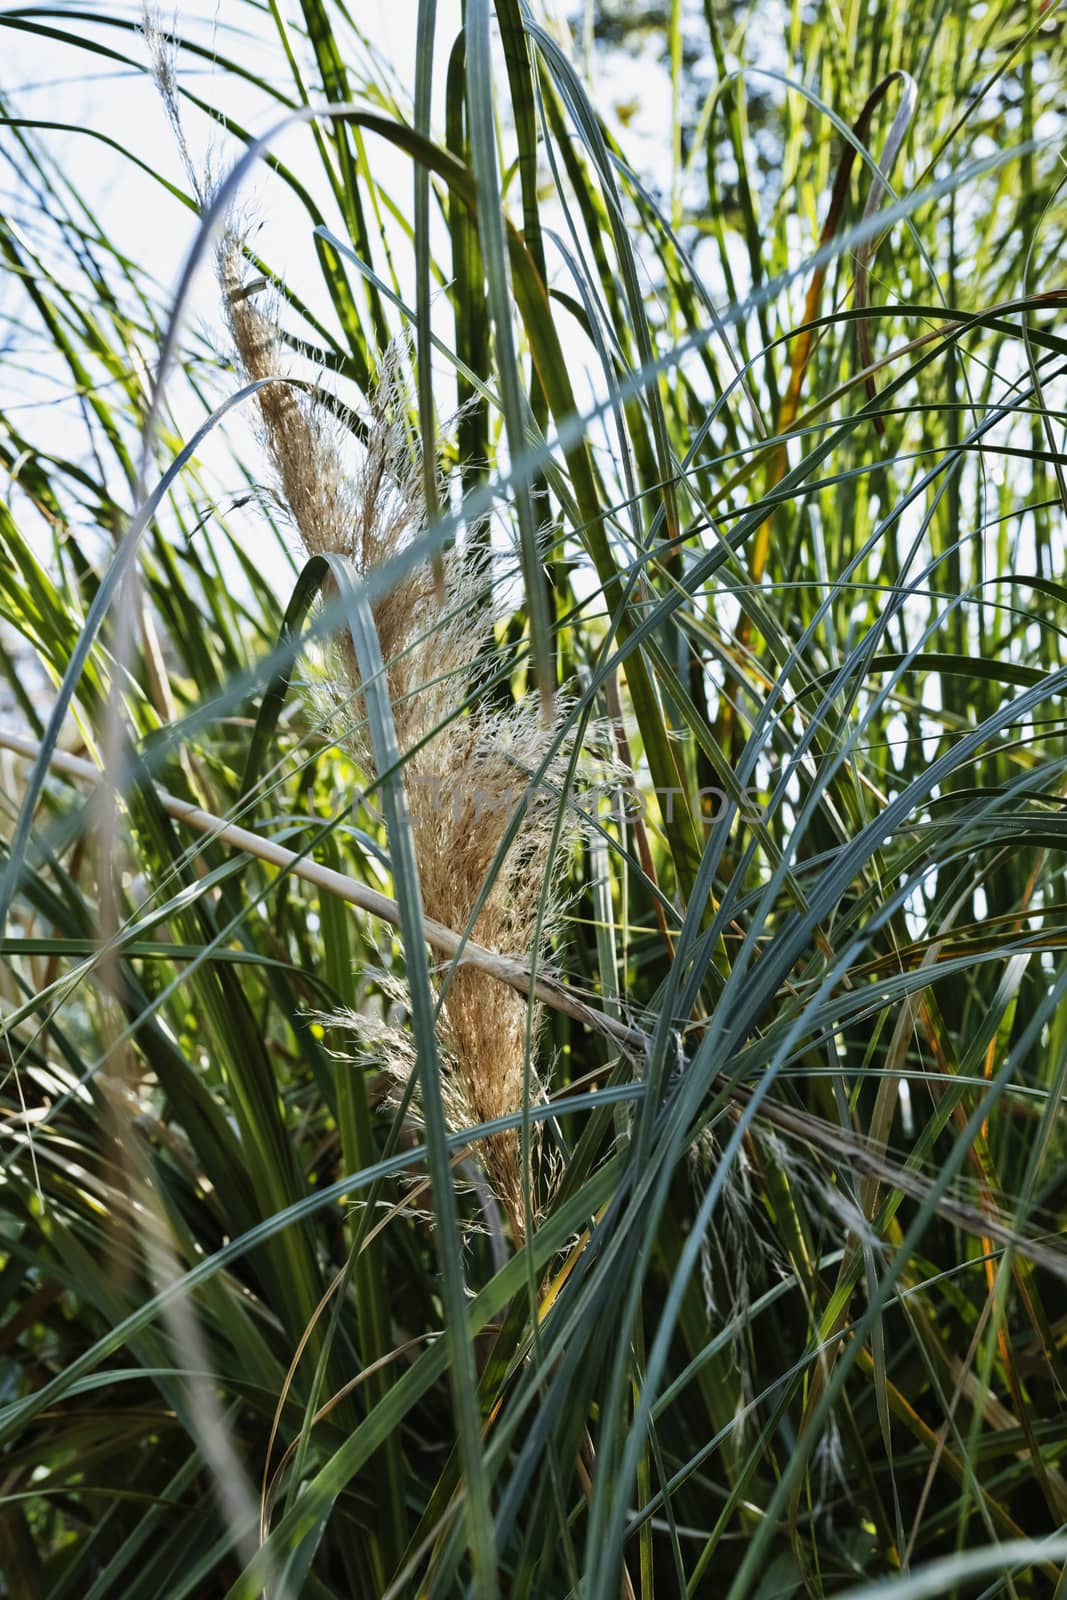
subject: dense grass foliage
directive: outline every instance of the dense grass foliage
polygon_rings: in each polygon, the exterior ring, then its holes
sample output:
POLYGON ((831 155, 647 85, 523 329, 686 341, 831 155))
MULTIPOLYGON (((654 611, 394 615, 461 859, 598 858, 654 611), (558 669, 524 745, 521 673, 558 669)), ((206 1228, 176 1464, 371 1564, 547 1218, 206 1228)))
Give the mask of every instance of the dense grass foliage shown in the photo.
POLYGON ((156 161, 140 110, 118 141, 8 80, 2 90, 1 722, 0 1591, 23 1600, 651 1596, 1054 1595, 1067 1590, 1067 1137, 1064 419, 1064 64, 1059 3, 673 4, 664 15, 591 5, 566 28, 527 0, 420 1, 408 95, 345 0, 237 1, 176 17, 169 40, 96 1, 0 11, 0 49, 44 51, 66 75, 157 76, 173 161, 156 161), (196 227, 187 266, 161 289, 116 173, 196 227), (620 103, 611 72, 639 61, 665 109, 620 103), (427 807, 435 752, 464 774, 427 807), (95 160, 58 164, 77 136, 95 160))

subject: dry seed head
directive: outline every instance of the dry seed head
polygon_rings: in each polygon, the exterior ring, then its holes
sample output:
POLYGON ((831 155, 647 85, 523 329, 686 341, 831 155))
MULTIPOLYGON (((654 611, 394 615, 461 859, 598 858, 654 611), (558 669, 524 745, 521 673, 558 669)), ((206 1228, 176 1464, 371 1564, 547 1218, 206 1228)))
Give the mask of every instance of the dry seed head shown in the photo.
MULTIPOLYGON (((373 608, 405 769, 407 799, 426 914, 502 954, 543 958, 559 913, 561 872, 577 833, 575 812, 567 810, 555 859, 551 851, 556 801, 567 767, 563 755, 548 760, 565 712, 559 709, 555 726, 543 726, 532 699, 503 712, 485 707, 477 696, 483 649, 492 621, 490 557, 456 546, 442 556, 443 596, 428 565, 413 566, 373 608), (547 761, 541 792, 530 796, 530 780, 547 761), (538 914, 544 892, 546 911, 538 938, 538 914), (505 848, 506 836, 517 814, 516 835, 505 848)), ((280 494, 309 554, 341 554, 364 576, 403 551, 424 527, 422 472, 406 431, 407 396, 399 348, 388 355, 369 405, 364 450, 351 462, 338 422, 308 387, 289 380, 277 324, 242 287, 243 249, 232 231, 219 248, 219 270, 233 342, 248 379, 268 382, 258 393, 263 439, 280 494)), ((457 1129, 512 1114, 543 1093, 527 1064, 527 1034, 540 1015, 523 996, 474 969, 460 967, 450 981, 445 999, 446 1111, 457 1129)), ((526 1229, 520 1135, 509 1131, 483 1140, 481 1151, 488 1177, 520 1240, 526 1229)), ((348 746, 363 766, 373 772, 373 755, 359 732, 360 677, 353 651, 341 645, 341 695, 354 707, 348 746)), ((401 1071, 411 1070, 410 1052, 379 1030, 374 1047, 401 1071)), ((531 1126, 530 1146, 537 1149, 537 1126, 531 1126)))
POLYGON ((163 23, 159 6, 151 0, 147 0, 142 9, 140 29, 148 49, 151 74, 162 101, 192 191, 201 210, 205 211, 215 185, 209 163, 200 169, 192 158, 186 138, 180 104, 177 69, 177 46, 173 37, 168 34, 163 23))

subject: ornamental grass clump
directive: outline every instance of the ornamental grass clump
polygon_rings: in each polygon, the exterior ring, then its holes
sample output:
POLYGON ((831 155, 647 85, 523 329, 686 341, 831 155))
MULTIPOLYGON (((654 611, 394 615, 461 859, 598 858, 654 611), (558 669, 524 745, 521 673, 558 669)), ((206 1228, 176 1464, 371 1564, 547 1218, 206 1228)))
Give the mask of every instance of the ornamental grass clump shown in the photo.
MULTIPOLYGON (((503 709, 485 703, 486 651, 493 623, 493 559, 481 542, 448 549, 436 574, 429 565, 415 566, 372 606, 404 768, 405 788, 425 913, 500 955, 542 959, 561 915, 561 872, 575 836, 577 813, 567 807, 555 851, 556 805, 542 802, 565 781, 566 758, 555 751, 559 726, 544 723, 532 696, 503 709), (523 811, 513 840, 504 842, 519 807, 523 811)), ((364 443, 353 463, 327 400, 288 372, 276 321, 258 308, 241 283, 241 240, 231 231, 220 249, 219 264, 229 324, 239 361, 250 382, 278 378, 257 391, 262 437, 280 496, 309 555, 342 556, 362 578, 402 551, 426 522, 422 466, 403 424, 405 393, 398 350, 388 353, 371 396, 364 443)), ((526 1042, 536 1036, 539 1011, 526 997, 479 970, 460 964, 446 986, 441 1033, 447 1115, 458 1130, 513 1114, 543 1093, 526 1042)), ((527 1211, 518 1131, 485 1137, 479 1149, 492 1188, 505 1210, 517 1242, 526 1237, 527 1211)), ((338 698, 346 708, 342 741, 363 770, 376 777, 356 654, 346 633, 337 639, 338 698)), ((388 1031, 378 1031, 372 1041, 399 1078, 410 1070, 410 1052, 388 1047, 388 1031)), ((368 1041, 366 1023, 353 1015, 351 1025, 368 1041)), ((533 1124, 528 1149, 538 1152, 537 1124, 533 1124)))

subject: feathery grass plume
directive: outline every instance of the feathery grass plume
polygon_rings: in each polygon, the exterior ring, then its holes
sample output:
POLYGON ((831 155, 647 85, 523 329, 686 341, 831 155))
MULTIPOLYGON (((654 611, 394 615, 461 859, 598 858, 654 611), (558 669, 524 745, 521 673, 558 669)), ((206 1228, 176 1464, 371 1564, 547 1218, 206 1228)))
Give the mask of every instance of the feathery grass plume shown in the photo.
POLYGON ((201 169, 193 159, 188 145, 181 110, 177 78, 177 46, 164 25, 159 5, 152 0, 145 0, 141 10, 140 30, 148 50, 150 71, 166 113, 188 181, 201 211, 205 210, 214 184, 210 170, 201 169))
MULTIPOLYGON (((443 603, 430 567, 414 569, 373 606, 400 746, 406 757, 405 783, 425 912, 459 931, 473 921, 472 938, 498 953, 530 958, 537 933, 539 901, 549 878, 538 956, 543 957, 561 910, 560 875, 577 828, 576 814, 568 807, 557 852, 550 851, 556 808, 530 796, 529 779, 546 758, 558 726, 543 726, 532 698, 501 712, 478 702, 483 644, 492 619, 491 557, 456 546, 443 556, 443 603), (488 882, 517 806, 525 807, 521 828, 488 882)), ((397 351, 388 355, 369 405, 367 434, 359 463, 349 467, 342 452, 338 424, 325 405, 304 389, 282 380, 258 391, 262 433, 279 492, 308 552, 342 554, 364 576, 405 546, 424 526, 423 472, 403 426, 404 388, 397 351)), ((442 1045, 448 1066, 447 1109, 457 1129, 512 1114, 543 1091, 527 1062, 528 1000, 482 973, 460 966, 447 989, 442 1045)), ((227 316, 240 362, 250 380, 287 376, 277 325, 241 287, 241 241, 232 230, 220 246, 219 263, 227 316)), ((518 1241, 526 1235, 526 1214, 519 1134, 509 1131, 484 1139, 480 1155, 518 1241)), ((343 697, 358 709, 361 702, 360 675, 350 641, 338 644, 343 697)), ((357 714, 344 740, 362 766, 373 773, 374 760, 357 714)), ((550 789, 563 780, 565 758, 558 756, 544 775, 550 789)))

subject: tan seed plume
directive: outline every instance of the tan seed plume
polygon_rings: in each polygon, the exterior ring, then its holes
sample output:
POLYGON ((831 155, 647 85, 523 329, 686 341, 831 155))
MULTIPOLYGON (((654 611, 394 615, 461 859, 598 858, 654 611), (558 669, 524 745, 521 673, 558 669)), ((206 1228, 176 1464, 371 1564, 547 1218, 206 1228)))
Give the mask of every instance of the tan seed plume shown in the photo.
MULTIPOLYGON (((405 769, 405 784, 425 913, 457 931, 467 927, 484 892, 471 936, 490 950, 528 960, 534 953, 539 901, 550 865, 554 807, 529 805, 516 838, 490 878, 516 805, 548 753, 555 730, 542 725, 532 699, 502 711, 486 707, 477 698, 482 648, 491 624, 489 557, 456 547, 443 556, 443 592, 429 566, 415 568, 373 607, 405 769)), ((421 466, 405 434, 403 388, 396 356, 387 359, 372 397, 365 444, 355 468, 344 460, 335 418, 304 387, 285 380, 270 384, 258 393, 263 439, 281 496, 309 554, 341 554, 364 576, 405 547, 425 524, 421 466)), ((448 1110, 457 1127, 489 1121, 521 1109, 526 1091, 536 1101, 544 1090, 527 1071, 528 1000, 474 969, 462 966, 455 973, 445 999, 448 1110)), ((219 263, 228 321, 241 364, 252 381, 288 376, 275 323, 242 288, 241 241, 231 232, 220 247, 219 263)), ((483 1141, 481 1158, 518 1241, 525 1237, 527 1214, 519 1135, 506 1132, 483 1141)), ((373 756, 360 728, 361 682, 352 646, 340 642, 341 692, 356 712, 344 740, 365 770, 374 771, 373 756)), ((543 957, 560 905, 556 879, 538 953, 543 957)), ((570 826, 554 859, 565 862, 570 826)), ((547 774, 550 781, 563 775, 558 760, 547 774)))

